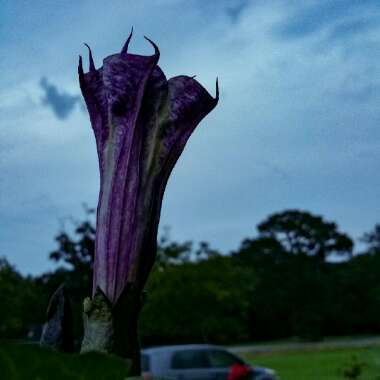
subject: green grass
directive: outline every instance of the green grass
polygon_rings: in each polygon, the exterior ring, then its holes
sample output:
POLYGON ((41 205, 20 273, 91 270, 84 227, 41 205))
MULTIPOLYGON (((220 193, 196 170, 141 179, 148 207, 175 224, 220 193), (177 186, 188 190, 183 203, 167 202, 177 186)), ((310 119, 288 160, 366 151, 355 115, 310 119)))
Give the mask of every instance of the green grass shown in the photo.
POLYGON ((361 380, 380 380, 380 347, 367 348, 334 349, 316 350, 308 350, 276 353, 256 354, 247 353, 240 355, 247 359, 250 363, 275 369, 281 380, 344 380, 343 371, 352 361, 352 357, 355 356, 358 362, 364 363, 362 373, 358 378, 361 380))
POLYGON ((7 380, 96 380, 123 380, 128 377, 129 367, 129 362, 116 357, 111 356, 100 353, 89 353, 81 355, 75 354, 64 354, 41 348, 37 345, 29 345, 4 342, 0 342, 0 380, 7 380))

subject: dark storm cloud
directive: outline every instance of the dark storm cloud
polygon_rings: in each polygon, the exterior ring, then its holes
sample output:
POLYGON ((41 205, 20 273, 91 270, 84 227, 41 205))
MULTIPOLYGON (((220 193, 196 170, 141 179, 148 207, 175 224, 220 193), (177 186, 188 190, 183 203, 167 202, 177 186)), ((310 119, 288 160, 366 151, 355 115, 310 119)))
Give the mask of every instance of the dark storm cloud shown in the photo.
POLYGON ((232 5, 230 2, 228 5, 226 5, 225 11, 227 14, 231 19, 231 21, 236 22, 239 18, 240 16, 247 7, 249 4, 249 0, 235 0, 232 5))
POLYGON ((250 0, 218 0, 218 6, 215 6, 215 2, 209 1, 209 2, 201 0, 196 0, 193 2, 205 12, 203 13, 214 15, 218 12, 222 12, 226 14, 234 24, 238 21, 241 15, 247 8, 254 3, 250 0))
POLYGON ((81 103, 81 99, 79 95, 72 95, 64 91, 60 91, 57 86, 49 82, 47 78, 42 77, 40 81, 40 87, 44 90, 45 94, 42 100, 44 105, 51 108, 57 118, 63 120, 68 118, 77 103, 79 104, 81 103))
POLYGON ((277 26, 274 31, 276 35, 286 39, 292 39, 307 36, 319 31, 325 27, 334 24, 339 25, 334 30, 330 37, 349 37, 350 34, 365 30, 369 28, 368 20, 359 17, 361 12, 369 7, 377 8, 380 13, 380 2, 372 0, 350 1, 345 0, 325 1, 317 2, 310 6, 299 8, 284 21, 277 26), (345 17, 350 17, 351 21, 344 20, 345 17), (352 21, 353 16, 356 20, 352 21))
POLYGON ((337 25, 331 30, 329 37, 333 40, 337 40, 348 39, 354 36, 372 29, 380 25, 380 14, 377 19, 375 18, 370 20, 366 19, 362 19, 349 21, 344 22, 337 25))

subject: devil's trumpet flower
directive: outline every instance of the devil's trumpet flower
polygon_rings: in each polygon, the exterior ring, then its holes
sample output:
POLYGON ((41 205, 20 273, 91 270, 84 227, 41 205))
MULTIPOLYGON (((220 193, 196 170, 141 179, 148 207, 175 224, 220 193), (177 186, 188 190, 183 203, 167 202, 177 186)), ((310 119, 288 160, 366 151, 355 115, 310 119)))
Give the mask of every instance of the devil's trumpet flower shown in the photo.
POLYGON ((132 31, 121 52, 104 59, 102 67, 96 69, 89 46, 89 71, 84 73, 80 56, 78 69, 80 85, 88 110, 96 141, 100 173, 100 189, 97 213, 94 271, 93 280, 93 299, 85 301, 85 333, 81 351, 101 350, 132 359, 132 374, 139 374, 139 347, 137 335, 137 319, 141 304, 142 291, 154 262, 157 248, 157 232, 163 195, 170 174, 192 132, 201 120, 216 106, 219 97, 218 82, 216 82, 216 98, 212 97, 193 77, 179 76, 167 79, 158 65, 159 49, 152 41, 145 37, 153 46, 155 53, 151 56, 142 56, 128 53, 128 46, 132 36, 132 31))
POLYGON ((218 83, 216 83, 216 95, 214 99, 194 78, 187 76, 177 76, 167 80, 163 72, 157 64, 160 56, 158 47, 149 39, 145 37, 154 47, 155 53, 151 56, 143 56, 128 53, 128 46, 132 36, 132 31, 121 52, 104 59, 102 67, 96 70, 90 47, 89 51, 89 72, 84 73, 80 56, 78 70, 81 89, 87 106, 96 141, 100 172, 100 191, 97 211, 96 240, 93 286, 93 293, 99 288, 113 305, 120 296, 127 283, 134 284, 139 290, 143 288, 156 256, 156 242, 162 199, 168 178, 188 139, 197 125, 218 103, 218 83))

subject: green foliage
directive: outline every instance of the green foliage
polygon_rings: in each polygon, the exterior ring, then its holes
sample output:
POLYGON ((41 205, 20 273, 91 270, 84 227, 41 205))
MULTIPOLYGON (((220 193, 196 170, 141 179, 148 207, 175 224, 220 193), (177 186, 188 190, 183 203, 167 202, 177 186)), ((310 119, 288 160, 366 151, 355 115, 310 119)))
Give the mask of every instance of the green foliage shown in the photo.
POLYGON ((69 265, 74 271, 87 271, 89 267, 92 268, 92 263, 94 258, 95 248, 95 228, 92 223, 91 216, 95 211, 92 209, 86 209, 86 219, 80 223, 74 223, 75 227, 74 232, 75 238, 72 238, 64 229, 54 238, 58 244, 58 248, 49 255, 50 259, 57 262, 63 262, 69 265))
POLYGON ((100 380, 124 380, 128 376, 129 364, 126 360, 100 353, 89 353, 80 355, 76 354, 65 354, 43 349, 36 345, 25 345, 0 342, 0 358, 1 378, 8 380, 22 380, 26 379, 35 380, 49 380, 53 378, 56 380, 91 380, 95 379, 100 380))
POLYGON ((333 222, 327 222, 321 217, 304 211, 294 210, 287 210, 282 212, 271 215, 264 221, 258 225, 258 230, 261 236, 274 238, 281 243, 285 250, 295 254, 314 255, 324 260, 332 254, 351 256, 353 245, 351 238, 347 235, 338 231, 337 225, 333 222))
POLYGON ((356 355, 352 355, 349 362, 347 363, 343 369, 343 375, 344 379, 351 380, 359 379, 363 371, 365 364, 364 362, 359 361, 356 355))
MULTIPOLYGON (((344 254, 352 250, 352 240, 340 232, 336 224, 306 212, 290 210, 272 215, 259 225, 258 236, 243 241, 239 249, 229 255, 222 255, 203 241, 195 250, 191 242, 178 243, 170 240, 167 231, 159 241, 157 260, 147 285, 148 297, 142 310, 140 328, 143 345, 198 342, 227 343, 284 338, 296 336, 308 340, 320 340, 326 335, 380 334, 380 252, 378 248, 378 226, 366 236, 367 251, 339 263, 332 263, 324 259, 334 253, 344 254)), ((75 336, 78 347, 82 337, 82 302, 91 292, 91 265, 94 254, 94 230, 89 211, 84 221, 76 224, 72 234, 61 230, 56 239, 58 246, 50 258, 65 266, 36 278, 23 277, 4 260, 0 261, 0 337, 22 338, 35 325, 40 325, 44 322, 46 308, 51 294, 64 282, 71 296, 74 315, 75 336)))
POLYGON ((29 327, 41 320, 44 313, 44 305, 40 303, 38 290, 34 280, 28 277, 24 278, 3 258, 0 258, 0 337, 5 338, 18 338, 24 336, 27 332, 29 327))
POLYGON ((255 281, 252 271, 232 265, 231 258, 219 256, 195 263, 190 262, 179 265, 172 265, 163 270, 156 269, 152 274, 147 286, 148 294, 147 300, 142 312, 140 325, 143 344, 185 342, 213 342, 224 343, 232 341, 240 341, 246 339, 247 333, 249 300, 251 299, 255 281))
MULTIPOLYGON (((40 296, 44 303, 42 310, 46 310, 50 297, 62 283, 64 283, 70 296, 72 306, 74 321, 74 327, 75 345, 78 350, 79 348, 83 333, 83 300, 91 294, 92 282, 92 264, 94 256, 95 246, 95 228, 93 224, 92 217, 94 210, 85 207, 85 220, 82 222, 73 222, 73 233, 71 234, 65 230, 61 230, 55 238, 58 248, 49 254, 50 259, 64 266, 60 266, 55 272, 43 274, 34 280, 37 285, 39 290, 40 296)), ((44 323, 44 317, 40 322, 44 323)))
POLYGON ((367 249, 366 252, 370 254, 375 254, 380 253, 380 224, 376 224, 378 225, 375 225, 374 229, 368 233, 365 233, 361 239, 361 241, 365 243, 367 245, 367 249))

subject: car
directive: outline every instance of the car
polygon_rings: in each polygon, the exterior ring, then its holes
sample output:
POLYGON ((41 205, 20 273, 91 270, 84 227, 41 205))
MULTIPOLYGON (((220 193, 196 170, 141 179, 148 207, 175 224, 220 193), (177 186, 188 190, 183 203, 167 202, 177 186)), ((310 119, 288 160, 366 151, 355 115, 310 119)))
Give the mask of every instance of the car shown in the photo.
POLYGON ((274 371, 267 368, 256 366, 251 366, 235 355, 222 347, 211 345, 200 344, 196 345, 185 345, 165 346, 149 348, 142 350, 141 355, 141 359, 142 375, 145 380, 149 380, 153 377, 164 377, 179 380, 238 380, 242 379, 246 380, 278 380, 274 371))

